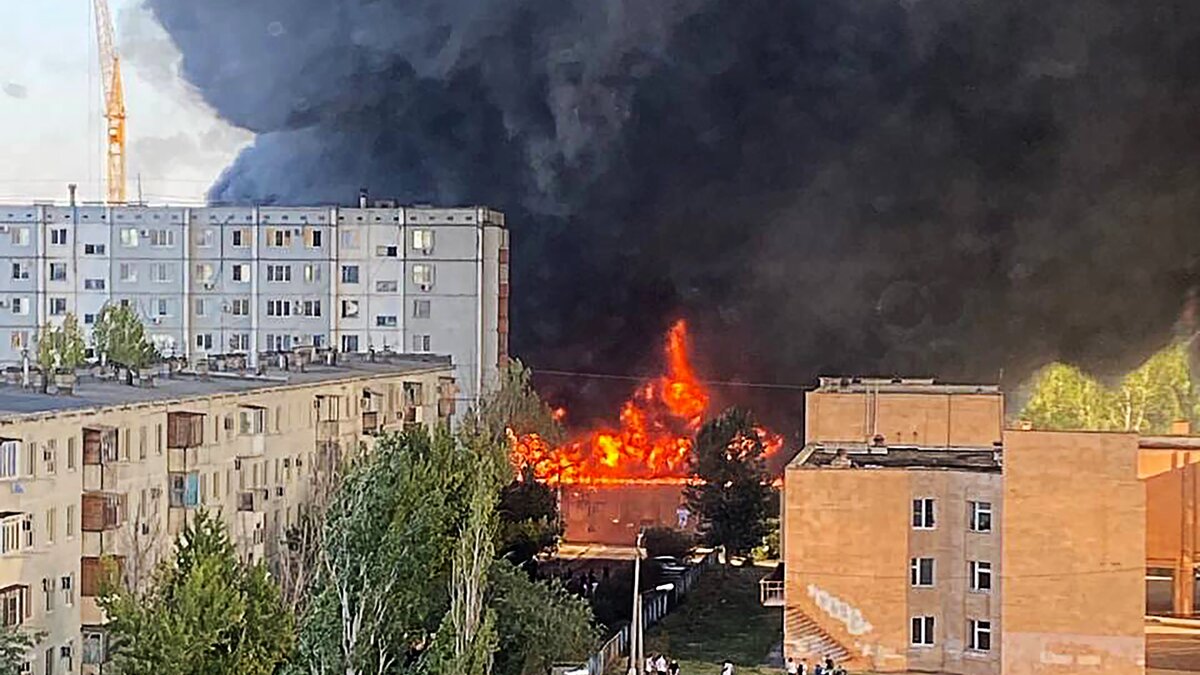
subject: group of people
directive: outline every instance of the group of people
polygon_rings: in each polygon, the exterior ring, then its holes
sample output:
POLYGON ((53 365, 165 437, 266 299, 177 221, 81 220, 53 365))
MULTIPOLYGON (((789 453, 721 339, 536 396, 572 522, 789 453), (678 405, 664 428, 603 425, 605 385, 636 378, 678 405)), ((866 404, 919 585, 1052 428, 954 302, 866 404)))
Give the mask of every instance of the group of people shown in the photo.
POLYGON ((846 671, 842 666, 838 665, 830 658, 825 658, 824 661, 819 661, 810 668, 806 659, 798 663, 793 658, 789 657, 786 661, 785 666, 785 671, 787 675, 846 675, 846 671))
POLYGON ((661 654, 650 654, 645 661, 645 667, 644 671, 646 675, 679 675, 680 671, 680 667, 677 661, 673 660, 668 661, 665 655, 661 654))

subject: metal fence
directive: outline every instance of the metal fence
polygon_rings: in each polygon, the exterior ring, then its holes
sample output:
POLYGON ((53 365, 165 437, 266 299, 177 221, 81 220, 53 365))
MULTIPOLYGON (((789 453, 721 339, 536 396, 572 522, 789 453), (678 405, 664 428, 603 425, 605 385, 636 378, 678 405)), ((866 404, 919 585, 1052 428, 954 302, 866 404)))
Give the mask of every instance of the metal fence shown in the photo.
MULTIPOLYGON (((652 626, 666 616, 695 585, 702 572, 716 560, 716 552, 707 554, 673 581, 674 587, 671 591, 647 591, 642 593, 642 612, 643 626, 652 626)), ((623 660, 628 651, 631 625, 627 624, 601 646, 588 660, 585 667, 589 675, 603 675, 610 666, 623 660)))

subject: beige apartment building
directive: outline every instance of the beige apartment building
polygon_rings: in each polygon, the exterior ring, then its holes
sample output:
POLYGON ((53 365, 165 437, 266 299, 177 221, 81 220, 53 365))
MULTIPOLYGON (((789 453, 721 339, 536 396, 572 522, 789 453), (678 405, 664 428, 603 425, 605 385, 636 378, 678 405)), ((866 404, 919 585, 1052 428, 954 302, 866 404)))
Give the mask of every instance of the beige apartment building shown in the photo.
POLYGON ((857 380, 828 378, 807 396, 806 446, 786 469, 782 504, 784 563, 779 575, 764 582, 764 602, 783 606, 785 654, 797 658, 835 657, 853 667, 883 672, 919 671, 970 675, 1068 673, 1143 674, 1146 543, 1146 490, 1138 475, 1139 439, 1135 434, 1044 432, 1003 428, 1003 396, 995 386, 942 385, 929 380, 857 380))
POLYGON ((285 529, 295 522, 338 458, 358 449, 378 431, 448 420, 454 411, 455 383, 449 357, 346 358, 336 365, 311 365, 291 371, 180 373, 158 379, 152 386, 131 386, 83 376, 71 396, 51 396, 10 384, 0 386, 0 619, 5 625, 45 634, 30 654, 29 672, 48 675, 102 672, 106 654, 104 619, 96 601, 102 558, 114 559, 126 583, 144 583, 180 528, 202 508, 219 515, 244 559, 273 564, 285 529))

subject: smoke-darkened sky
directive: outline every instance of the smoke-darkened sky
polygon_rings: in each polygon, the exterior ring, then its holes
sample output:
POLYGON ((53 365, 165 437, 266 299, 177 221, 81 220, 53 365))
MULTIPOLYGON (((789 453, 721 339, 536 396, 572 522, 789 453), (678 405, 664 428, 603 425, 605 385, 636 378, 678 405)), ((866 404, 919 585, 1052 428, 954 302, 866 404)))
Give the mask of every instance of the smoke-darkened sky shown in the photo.
POLYGON ((1200 3, 1189 0, 336 0, 146 0, 183 52, 183 74, 225 119, 260 134, 211 190, 215 201, 352 202, 359 187, 407 201, 488 203, 507 211, 514 242, 513 349, 536 367, 616 372, 645 368, 661 333, 676 315, 691 318, 704 368, 716 377, 806 383, 819 373, 898 373, 993 381, 1058 357, 1107 372, 1127 366, 1167 339, 1186 293, 1200 274, 1200 3))

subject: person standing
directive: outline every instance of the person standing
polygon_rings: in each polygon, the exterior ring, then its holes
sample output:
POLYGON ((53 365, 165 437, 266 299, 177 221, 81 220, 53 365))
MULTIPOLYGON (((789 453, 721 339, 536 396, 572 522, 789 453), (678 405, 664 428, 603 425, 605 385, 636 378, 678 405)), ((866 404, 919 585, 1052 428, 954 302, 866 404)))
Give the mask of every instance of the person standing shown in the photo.
POLYGON ((788 675, 799 675, 799 667, 793 658, 789 657, 786 661, 785 668, 785 673, 788 675))
POLYGON ((655 673, 659 675, 667 675, 668 662, 665 656, 659 653, 654 662, 655 673))
POLYGON ((668 675, 680 675, 680 667, 678 661, 672 660, 668 668, 668 675))
POLYGON ((721 672, 721 675, 734 675, 734 667, 731 661, 726 660, 723 664, 721 672))

